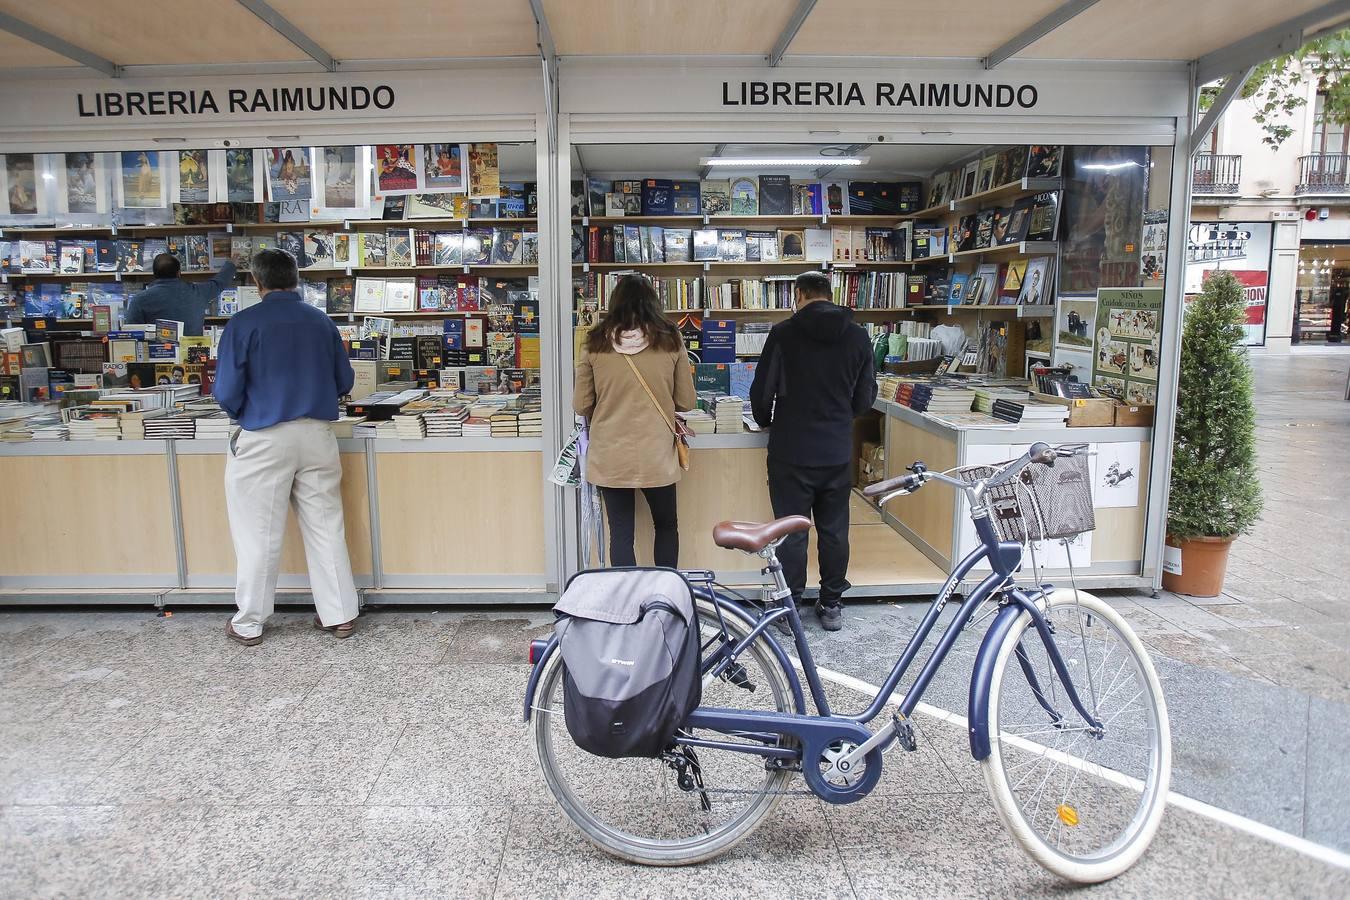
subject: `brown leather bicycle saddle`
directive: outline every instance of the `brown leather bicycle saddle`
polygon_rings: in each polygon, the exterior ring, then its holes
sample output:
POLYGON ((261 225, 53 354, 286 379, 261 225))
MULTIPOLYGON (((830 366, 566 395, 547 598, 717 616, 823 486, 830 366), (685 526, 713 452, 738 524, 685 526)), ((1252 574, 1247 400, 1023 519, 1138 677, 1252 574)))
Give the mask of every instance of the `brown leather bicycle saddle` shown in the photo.
POLYGON ((716 525, 713 530, 713 541, 721 548, 739 550, 751 553, 759 552, 772 543, 790 534, 809 530, 812 524, 809 518, 799 515, 792 515, 766 523, 756 523, 733 521, 725 521, 716 525))

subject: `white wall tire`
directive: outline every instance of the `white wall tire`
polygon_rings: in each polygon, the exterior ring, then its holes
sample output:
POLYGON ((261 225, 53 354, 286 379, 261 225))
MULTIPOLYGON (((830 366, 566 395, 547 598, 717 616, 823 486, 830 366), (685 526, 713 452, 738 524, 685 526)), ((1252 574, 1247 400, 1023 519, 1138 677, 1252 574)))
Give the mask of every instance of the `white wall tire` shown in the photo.
MULTIPOLYGON (((1134 675, 1152 697, 1148 716, 1156 730, 1157 746, 1150 751, 1148 776, 1142 780, 1139 806, 1125 833, 1100 856, 1074 856, 1052 846, 1030 822, 1014 793, 1014 783, 1009 780, 1007 757, 1018 752, 1029 758, 1035 756, 1015 734, 999 732, 1004 675, 1011 670, 1013 678, 1024 678, 1013 656, 1019 641, 1029 627, 1033 628, 1030 615, 1024 612, 1011 629, 998 652, 990 686, 989 727, 991 753, 980 765, 997 812, 1017 843, 1044 868, 1069 881, 1080 883, 1098 883, 1114 878, 1130 868, 1145 852, 1160 826, 1170 782, 1171 751, 1170 730, 1161 687, 1147 651, 1124 619, 1099 598, 1080 591, 1059 590, 1039 604, 1048 615, 1068 613, 1067 604, 1106 622, 1130 652, 1134 675)), ((1041 755, 1048 768, 1054 752, 1041 755)), ((1039 644, 1039 638, 1033 633, 1028 639, 1039 644)))

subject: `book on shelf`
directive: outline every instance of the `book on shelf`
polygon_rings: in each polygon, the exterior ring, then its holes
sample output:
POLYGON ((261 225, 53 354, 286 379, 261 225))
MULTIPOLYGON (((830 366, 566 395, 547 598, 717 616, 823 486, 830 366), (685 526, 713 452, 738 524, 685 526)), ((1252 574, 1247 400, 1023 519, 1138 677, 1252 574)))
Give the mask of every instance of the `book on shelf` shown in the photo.
POLYGON ((77 246, 63 245, 60 250, 59 270, 61 274, 83 274, 84 270, 84 253, 81 247, 77 246))
POLYGON ((723 262, 746 262, 746 233, 744 229, 717 229, 718 247, 717 260, 723 262))
POLYGON ((825 211, 831 216, 850 215, 850 210, 847 183, 843 181, 833 180, 822 182, 822 194, 825 211))
POLYGON ((522 263, 523 245, 523 231, 509 228, 493 228, 491 263, 499 265, 518 265, 522 263))
POLYGON ((898 215, 918 211, 922 195, 922 183, 916 182, 849 181, 848 186, 848 197, 849 215, 898 215))
POLYGON ((948 291, 948 305, 961 305, 964 301, 966 287, 970 277, 969 273, 962 273, 958 272, 952 274, 949 284, 948 291))
POLYGON ((1049 191, 1036 194, 1033 200, 1029 216, 1025 240, 1040 242, 1052 242, 1057 240, 1060 198, 1060 191, 1049 191))
POLYGON ((464 233, 458 231, 435 232, 434 239, 433 266, 457 266, 463 264, 464 233))
POLYGON ((702 212, 699 180, 675 180, 672 184, 672 215, 697 215, 702 212))
POLYGON ((620 180, 612 182, 612 190, 622 197, 624 215, 629 216, 641 215, 641 202, 642 180, 620 180))
POLYGON ((392 278, 386 280, 384 291, 384 305, 383 310, 387 312, 410 312, 415 310, 416 298, 416 280, 411 278, 392 278))
POLYGON ((992 247, 995 209, 985 209, 975 213, 975 234, 972 246, 968 249, 987 249, 992 247))
POLYGON ((328 300, 328 308, 330 313, 352 313, 354 308, 355 280, 349 276, 329 279, 328 300))
POLYGON ((370 231, 361 231, 357 242, 359 253, 360 265, 364 267, 383 267, 387 265, 387 236, 384 232, 370 231))
POLYGON ((674 184, 672 180, 649 178, 643 180, 641 184, 641 216, 670 216, 674 214, 674 184))
POLYGON ((1025 174, 1027 178, 1055 178, 1060 177, 1062 169, 1063 146, 1032 145, 1027 150, 1027 160, 1025 174))
POLYGON ((624 198, 622 193, 610 191, 605 194, 605 208, 604 215, 607 217, 623 217, 625 214, 625 209, 624 198))
POLYGON ((790 176, 782 174, 759 175, 758 182, 758 214, 765 216, 787 216, 793 214, 792 189, 790 176))
POLYGON ((1017 304, 1028 265, 1028 260, 1024 258, 1014 258, 1007 263, 1002 279, 998 303, 1003 304, 1017 304))
POLYGON ((692 260, 692 231, 685 229, 666 228, 663 235, 664 245, 664 257, 667 262, 686 262, 692 260))
POLYGON ((804 260, 808 262, 827 262, 833 258, 834 247, 832 230, 827 228, 805 228, 803 232, 803 238, 804 260))
POLYGON ((462 244, 462 265, 477 265, 486 264, 490 261, 493 247, 493 229, 484 227, 471 227, 464 230, 462 244))
POLYGON ((1042 256, 1026 260, 1026 268, 1022 278, 1017 303, 1021 305, 1040 305, 1053 302, 1052 278, 1054 257, 1042 256))
MULTIPOLYGON (((643 262, 641 232, 640 225, 626 225, 622 228, 623 238, 622 242, 623 252, 623 261, 631 264, 643 262)), ((618 253, 616 249, 616 262, 618 253)))
POLYGON ((385 261, 382 265, 390 267, 412 267, 414 263, 414 256, 412 244, 411 230, 403 227, 398 229, 387 229, 385 235, 385 261))
POLYGON ((354 288, 354 302, 353 311, 360 313, 378 313, 383 311, 385 307, 385 280, 377 278, 356 277, 354 288))
POLYGON ((746 262, 771 262, 778 261, 779 255, 778 237, 776 232, 754 231, 747 231, 745 235, 746 245, 746 262))
POLYGON ((719 257, 719 230, 715 228, 695 229, 693 235, 693 261, 716 261, 719 257))
POLYGON ((305 303, 323 311, 328 312, 328 283, 323 280, 312 280, 302 279, 300 285, 302 298, 305 303))
POLYGON ((821 183, 808 181, 792 181, 790 187, 792 208, 791 215, 819 215, 823 214, 822 192, 821 183))
POLYGON ((708 216, 725 215, 731 212, 731 184, 729 180, 723 179, 710 180, 706 179, 700 182, 701 209, 703 214, 708 216))

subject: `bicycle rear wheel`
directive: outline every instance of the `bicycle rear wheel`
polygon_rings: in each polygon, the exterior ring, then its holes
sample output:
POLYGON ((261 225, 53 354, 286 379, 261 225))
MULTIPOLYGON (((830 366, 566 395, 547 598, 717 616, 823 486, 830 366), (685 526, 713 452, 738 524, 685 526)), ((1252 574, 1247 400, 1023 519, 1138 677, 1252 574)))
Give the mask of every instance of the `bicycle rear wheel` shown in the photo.
POLYGON ((1023 613, 1000 647, 992 680, 989 711, 990 755, 981 765, 999 815, 1019 844, 1042 866, 1068 880, 1086 883, 1102 882, 1121 874, 1138 860, 1157 831, 1165 806, 1171 763, 1170 731, 1162 691, 1147 652, 1126 622, 1104 602, 1086 592, 1056 591, 1043 608, 1053 639, 1085 707, 1105 727, 1097 733, 1075 710, 1028 613, 1023 613), (1061 717, 1057 722, 1042 701, 1061 717), (1039 696, 1027 671, 1033 673, 1039 696))
MULTIPOLYGON (((532 722, 536 751, 545 781, 567 817, 598 847, 618 857, 641 864, 671 866, 701 862, 722 854, 749 835, 774 809, 793 773, 768 767, 764 756, 698 747, 693 751, 703 786, 702 791, 681 789, 678 771, 663 759, 611 759, 594 756, 574 745, 565 724, 561 653, 554 653, 541 675, 532 722)), ((736 659, 755 688, 753 692, 719 678, 703 687, 702 706, 791 712, 792 693, 786 676, 763 636, 736 659)), ((718 618, 710 603, 698 601, 702 643, 719 638, 718 618)), ((727 615, 727 635, 734 644, 750 631, 740 619, 727 615)), ((695 737, 711 740, 753 743, 716 732, 692 732, 695 737)))

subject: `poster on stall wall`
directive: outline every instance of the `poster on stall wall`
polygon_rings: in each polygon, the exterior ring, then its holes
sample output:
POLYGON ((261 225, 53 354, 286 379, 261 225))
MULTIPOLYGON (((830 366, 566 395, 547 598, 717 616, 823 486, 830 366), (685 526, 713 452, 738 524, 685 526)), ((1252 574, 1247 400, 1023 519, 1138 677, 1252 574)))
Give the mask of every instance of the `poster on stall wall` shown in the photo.
POLYGON ((464 174, 464 146, 457 143, 434 143, 422 145, 425 191, 429 193, 434 192, 461 192, 465 191, 464 174))
POLYGON ((176 172, 171 180, 170 202, 184 204, 206 204, 214 201, 214 193, 211 182, 207 150, 180 150, 171 157, 176 172))
POLYGON ((469 145, 469 197, 474 198, 489 198, 495 200, 500 198, 500 181, 498 161, 498 146, 494 143, 478 143, 469 145))
POLYGON ((231 148, 209 151, 208 160, 211 171, 211 179, 219 202, 244 203, 261 203, 265 201, 264 179, 260 176, 265 167, 264 152, 252 149, 231 148))
POLYGON ((1096 451, 1093 493, 1093 504, 1095 508, 1114 508, 1137 507, 1139 503, 1139 488, 1141 476, 1141 444, 1137 442, 1098 443, 1092 448, 1096 451))
POLYGON ((315 195, 311 205, 311 218, 317 221, 340 220, 351 218, 364 218, 370 204, 370 179, 364 176, 370 169, 370 148, 363 146, 329 147, 315 148, 315 195))
POLYGON ((273 202, 309 201, 313 195, 312 167, 309 147, 282 147, 266 150, 269 199, 273 202))
POLYGON ((33 154, 7 154, 0 158, 3 162, 4 189, 0 199, 0 215, 20 216, 25 215, 36 215, 45 213, 43 192, 39 191, 38 166, 37 157, 33 154))
POLYGON ((57 210, 63 214, 107 214, 109 207, 108 187, 104 154, 88 152, 53 155, 57 186, 57 210))
POLYGON ((1144 231, 1141 246, 1141 279, 1144 287, 1164 287, 1166 262, 1168 221, 1168 210, 1147 210, 1144 214, 1144 231))
POLYGON ((1162 288, 1100 288, 1097 293, 1098 298, 1093 350, 1093 386, 1130 404, 1151 405, 1156 404, 1159 351, 1159 335, 1163 297, 1162 288))
POLYGON ((420 146, 412 144, 386 144, 374 146, 374 192, 382 196, 400 196, 424 192, 423 172, 419 164, 420 146))
POLYGON ((161 151, 142 150, 120 152, 120 169, 117 180, 117 203, 120 208, 147 209, 166 208, 168 204, 167 179, 164 174, 161 151))

